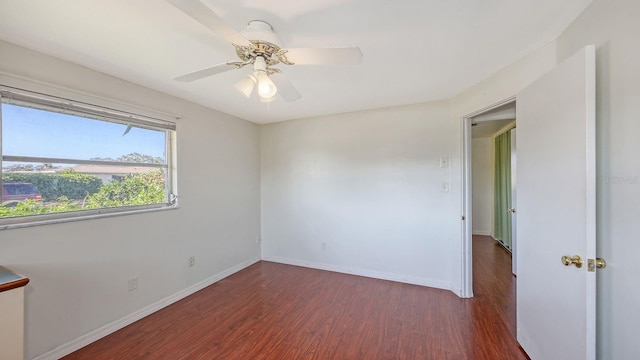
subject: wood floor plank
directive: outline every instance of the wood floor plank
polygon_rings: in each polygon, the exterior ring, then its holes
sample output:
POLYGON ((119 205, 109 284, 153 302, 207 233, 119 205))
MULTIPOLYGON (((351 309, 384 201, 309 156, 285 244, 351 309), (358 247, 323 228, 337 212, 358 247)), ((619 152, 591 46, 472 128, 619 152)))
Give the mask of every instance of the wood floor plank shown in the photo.
POLYGON ((449 291, 337 273, 266 262, 260 262, 198 292, 65 357, 66 360, 85 359, 191 359, 212 360, 309 359, 374 360, 399 359, 508 360, 527 359, 515 340, 515 280, 511 273, 511 257, 489 237, 474 237, 474 299, 460 299, 449 291))

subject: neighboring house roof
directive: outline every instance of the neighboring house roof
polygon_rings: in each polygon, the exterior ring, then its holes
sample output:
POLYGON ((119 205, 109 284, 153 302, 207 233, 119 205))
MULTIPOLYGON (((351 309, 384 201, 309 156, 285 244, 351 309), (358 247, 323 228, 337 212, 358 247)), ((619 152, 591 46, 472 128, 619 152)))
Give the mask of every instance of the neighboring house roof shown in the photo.
POLYGON ((75 165, 77 166, 55 169, 59 173, 67 169, 71 169, 78 173, 87 174, 98 174, 121 175, 134 174, 147 173, 156 170, 156 168, 150 167, 140 167, 118 166, 92 165, 75 165))

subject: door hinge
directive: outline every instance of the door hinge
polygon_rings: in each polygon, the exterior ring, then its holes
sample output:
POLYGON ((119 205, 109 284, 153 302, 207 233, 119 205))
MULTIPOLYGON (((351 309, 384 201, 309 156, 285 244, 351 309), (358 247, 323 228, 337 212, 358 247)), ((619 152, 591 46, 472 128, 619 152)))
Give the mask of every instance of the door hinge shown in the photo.
POLYGON ((465 220, 465 216, 461 216, 461 220, 464 221, 465 220))

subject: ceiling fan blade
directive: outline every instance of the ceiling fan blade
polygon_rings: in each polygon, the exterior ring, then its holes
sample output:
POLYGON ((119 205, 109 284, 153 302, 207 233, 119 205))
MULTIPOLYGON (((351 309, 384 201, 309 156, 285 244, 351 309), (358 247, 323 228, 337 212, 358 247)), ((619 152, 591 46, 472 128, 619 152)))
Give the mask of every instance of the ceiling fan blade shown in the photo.
POLYGON ((276 86, 280 95, 285 101, 290 102, 295 101, 301 98, 301 94, 298 91, 288 79, 287 77, 280 73, 273 73, 270 77, 276 86))
POLYGON ((175 80, 183 82, 189 82, 197 80, 231 70, 235 69, 238 67, 232 64, 230 65, 227 63, 222 63, 209 68, 207 68, 194 72, 183 75, 175 78, 175 80))
POLYGON ((253 46, 249 40, 248 40, 237 31, 225 22, 207 6, 198 0, 166 0, 171 4, 209 29, 229 42, 233 44, 245 46, 253 46))
POLYGON ((288 50, 285 54, 286 58, 291 62, 297 65, 321 65, 325 64, 348 65, 356 65, 360 63, 362 58, 362 53, 359 47, 339 47, 335 48, 300 48, 286 49, 288 50))
POLYGON ((250 74, 235 84, 235 88, 244 95, 248 98, 250 97, 257 81, 254 75, 250 74))

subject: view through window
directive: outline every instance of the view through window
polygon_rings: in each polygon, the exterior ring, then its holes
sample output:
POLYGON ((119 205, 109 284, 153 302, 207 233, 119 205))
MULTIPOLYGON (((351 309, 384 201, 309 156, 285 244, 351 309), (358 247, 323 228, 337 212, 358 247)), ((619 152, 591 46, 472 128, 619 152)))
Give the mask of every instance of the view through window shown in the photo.
POLYGON ((46 218, 59 218, 137 210, 171 205, 173 198, 171 183, 170 164, 171 139, 176 126, 171 123, 151 120, 140 117, 78 103, 66 102, 55 98, 34 96, 24 92, 0 90, 0 110, 2 167, 1 172, 0 223, 10 223, 30 217, 46 218))

